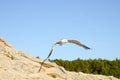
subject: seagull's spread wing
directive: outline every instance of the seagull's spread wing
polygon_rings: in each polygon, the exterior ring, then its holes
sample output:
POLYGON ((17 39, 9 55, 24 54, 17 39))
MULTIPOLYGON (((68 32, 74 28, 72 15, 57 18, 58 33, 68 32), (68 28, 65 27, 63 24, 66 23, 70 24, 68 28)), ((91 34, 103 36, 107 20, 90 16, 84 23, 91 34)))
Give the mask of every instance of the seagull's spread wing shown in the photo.
POLYGON ((42 68, 42 66, 47 59, 49 58, 52 53, 53 49, 52 48, 48 56, 45 60, 42 61, 44 62, 42 62, 38 72, 40 72, 42 68))
POLYGON ((42 62, 38 72, 40 72, 42 68, 42 66, 44 63, 50 56, 51 55, 56 44, 56 42, 52 47, 52 49, 51 49, 49 54, 45 60, 42 61, 44 62, 42 62))
POLYGON ((86 49, 90 49, 90 48, 76 40, 68 40, 68 42, 76 44, 80 46, 81 46, 86 49))

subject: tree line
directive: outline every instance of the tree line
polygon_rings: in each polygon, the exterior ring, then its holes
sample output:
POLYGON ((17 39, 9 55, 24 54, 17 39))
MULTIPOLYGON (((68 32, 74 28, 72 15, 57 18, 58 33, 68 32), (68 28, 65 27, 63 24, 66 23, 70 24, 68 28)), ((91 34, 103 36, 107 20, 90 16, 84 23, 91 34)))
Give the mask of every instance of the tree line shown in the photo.
POLYGON ((86 73, 99 74, 110 76, 114 76, 115 77, 120 78, 120 59, 116 59, 111 61, 110 60, 100 59, 89 59, 85 60, 78 58, 79 59, 71 60, 73 61, 59 59, 51 60, 49 61, 52 61, 59 65, 59 66, 63 66, 65 69, 69 71, 82 72, 86 73))

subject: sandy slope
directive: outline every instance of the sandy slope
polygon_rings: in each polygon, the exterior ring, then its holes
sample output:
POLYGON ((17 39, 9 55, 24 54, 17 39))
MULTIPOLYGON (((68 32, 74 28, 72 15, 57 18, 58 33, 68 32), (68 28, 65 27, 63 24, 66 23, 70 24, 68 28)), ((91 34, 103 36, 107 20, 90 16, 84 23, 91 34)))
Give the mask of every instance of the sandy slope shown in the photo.
POLYGON ((40 67, 40 63, 42 60, 43 59, 38 59, 30 55, 25 52, 16 50, 12 47, 12 45, 8 43, 2 38, 0 38, 0 80, 120 80, 120 79, 118 79, 112 76, 95 75, 91 74, 87 74, 80 72, 79 73, 66 71, 64 68, 59 66, 54 63, 52 63, 48 61, 44 64, 42 69, 41 72, 38 73, 39 67, 40 67))

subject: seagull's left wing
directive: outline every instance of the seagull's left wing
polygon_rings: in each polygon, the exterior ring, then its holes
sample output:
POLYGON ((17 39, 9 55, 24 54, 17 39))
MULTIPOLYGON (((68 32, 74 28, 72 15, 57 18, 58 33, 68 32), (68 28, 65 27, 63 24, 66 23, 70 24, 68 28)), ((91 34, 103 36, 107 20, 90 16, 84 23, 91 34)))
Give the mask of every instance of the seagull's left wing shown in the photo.
POLYGON ((68 42, 76 44, 80 46, 81 46, 86 49, 90 49, 90 48, 76 40, 68 40, 68 42))
POLYGON ((51 49, 49 54, 46 59, 45 58, 41 64, 41 66, 38 71, 39 72, 40 72, 42 68, 42 66, 44 63, 50 56, 51 55, 56 44, 56 42, 52 47, 52 49, 51 49))

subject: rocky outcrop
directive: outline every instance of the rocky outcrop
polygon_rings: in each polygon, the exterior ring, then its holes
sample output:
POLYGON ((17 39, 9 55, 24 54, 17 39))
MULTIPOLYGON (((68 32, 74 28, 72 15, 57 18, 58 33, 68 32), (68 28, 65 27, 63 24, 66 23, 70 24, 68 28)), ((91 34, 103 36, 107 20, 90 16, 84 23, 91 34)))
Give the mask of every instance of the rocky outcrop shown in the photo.
POLYGON ((32 55, 25 53, 27 52, 19 51, 14 49, 11 44, 7 43, 3 38, 0 38, 0 80, 120 80, 120 79, 118 79, 112 76, 108 76, 98 75, 88 74, 80 72, 79 73, 66 71, 63 67, 59 66, 54 63, 47 61, 45 63, 42 68, 41 72, 38 73, 38 72, 40 65, 40 64, 43 60, 44 59, 39 59, 32 56, 32 55))
POLYGON ((12 45, 8 43, 1 37, 0 38, 0 44, 5 47, 9 47, 12 48, 12 45))

